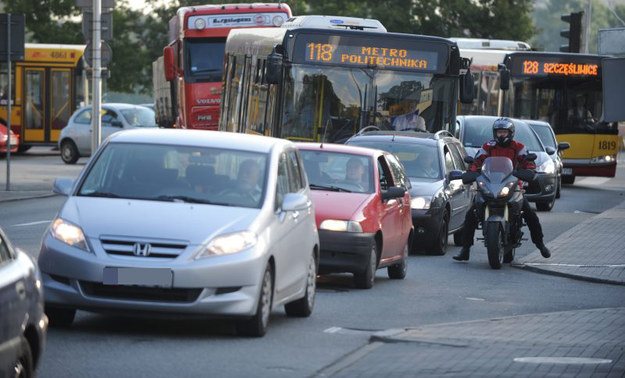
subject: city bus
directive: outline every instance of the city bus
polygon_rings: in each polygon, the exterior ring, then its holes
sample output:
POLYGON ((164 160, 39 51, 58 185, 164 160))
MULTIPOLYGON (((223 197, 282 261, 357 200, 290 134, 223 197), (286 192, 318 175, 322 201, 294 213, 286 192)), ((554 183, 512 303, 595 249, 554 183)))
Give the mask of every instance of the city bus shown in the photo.
MULTIPOLYGON (((19 136, 20 143, 18 152, 23 152, 35 145, 56 145, 61 130, 67 123, 74 110, 85 100, 86 79, 84 73, 82 56, 85 49, 84 45, 42 44, 25 43, 25 60, 14 63, 14 68, 12 73, 11 114, 11 130, 19 136)), ((7 92, 8 84, 8 72, 6 64, 0 64, 0 118, 6 122, 9 97, 7 92)))
MULTIPOLYGON (((464 93, 464 101, 472 101, 459 86, 462 61, 455 43, 444 38, 387 32, 383 25, 376 20, 328 16, 302 16, 291 19, 280 28, 270 29, 233 30, 228 37, 225 51, 223 85, 224 89, 219 124, 219 130, 275 136, 298 141, 342 142, 365 127, 386 130, 418 130, 431 132, 454 127, 459 93, 464 93)), ((472 95, 472 80, 469 89, 468 95, 472 95)))
POLYGON ((254 3, 252 4, 221 4, 181 7, 169 22, 169 44, 163 49, 163 56, 153 62, 153 81, 154 103, 157 123, 163 127, 172 127, 196 129, 217 129, 221 96, 221 83, 225 41, 230 31, 239 28, 278 27, 292 16, 288 5, 277 3, 254 3))
POLYGON ((576 176, 589 176, 614 177, 618 150, 620 146, 617 121, 625 120, 622 83, 625 70, 625 60, 596 55, 589 55, 565 53, 530 52, 514 52, 506 55, 503 61, 505 68, 502 72, 502 89, 507 89, 503 98, 501 115, 527 119, 543 120, 550 123, 559 142, 566 141, 571 147, 563 152, 563 183, 573 183, 576 176))
POLYGON ((461 57, 471 59, 470 69, 474 79, 474 100, 472 104, 462 104, 458 113, 465 115, 491 115, 495 116, 499 114, 499 92, 500 88, 499 81, 499 65, 503 63, 504 57, 509 53, 513 51, 530 51, 531 47, 528 43, 520 41, 471 38, 449 38, 457 43, 460 50, 461 57))

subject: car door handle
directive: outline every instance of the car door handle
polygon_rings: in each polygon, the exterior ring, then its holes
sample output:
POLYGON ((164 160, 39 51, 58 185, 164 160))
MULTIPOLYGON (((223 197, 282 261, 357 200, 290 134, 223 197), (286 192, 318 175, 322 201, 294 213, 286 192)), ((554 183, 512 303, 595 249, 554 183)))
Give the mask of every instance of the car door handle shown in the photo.
POLYGON ((26 291, 24 283, 21 281, 20 281, 16 283, 15 289, 20 300, 22 300, 26 298, 26 291))

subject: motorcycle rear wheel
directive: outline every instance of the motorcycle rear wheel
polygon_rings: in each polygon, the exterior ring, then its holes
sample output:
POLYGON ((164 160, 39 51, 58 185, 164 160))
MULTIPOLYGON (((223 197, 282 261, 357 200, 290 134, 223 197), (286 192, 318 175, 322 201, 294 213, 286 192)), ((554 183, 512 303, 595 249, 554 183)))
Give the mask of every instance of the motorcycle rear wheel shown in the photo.
POLYGON ((492 222, 487 224, 486 235, 486 244, 488 256, 489 264, 492 269, 500 269, 502 265, 504 256, 503 237, 503 233, 501 227, 499 223, 492 222))

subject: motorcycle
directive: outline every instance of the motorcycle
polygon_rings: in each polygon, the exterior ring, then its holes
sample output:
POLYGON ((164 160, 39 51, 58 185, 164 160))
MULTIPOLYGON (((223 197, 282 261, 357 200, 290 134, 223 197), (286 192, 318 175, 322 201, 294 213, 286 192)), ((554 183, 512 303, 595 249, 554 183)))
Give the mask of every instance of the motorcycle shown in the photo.
MULTIPOLYGON (((523 193, 519 180, 530 182, 536 178, 536 174, 533 170, 527 169, 514 170, 512 162, 508 157, 488 157, 484 161, 480 172, 473 172, 469 171, 462 173, 463 184, 470 184, 477 181, 477 193, 475 199, 475 203, 479 221, 482 226, 484 241, 487 250, 489 264, 492 269, 500 269, 503 263, 509 263, 513 261, 516 248, 520 246, 523 234, 521 230, 524 225, 522 215, 523 193)), ((527 155, 526 160, 536 160, 536 154, 531 153, 527 155)), ((473 159, 468 156, 465 161, 472 163, 473 159)))

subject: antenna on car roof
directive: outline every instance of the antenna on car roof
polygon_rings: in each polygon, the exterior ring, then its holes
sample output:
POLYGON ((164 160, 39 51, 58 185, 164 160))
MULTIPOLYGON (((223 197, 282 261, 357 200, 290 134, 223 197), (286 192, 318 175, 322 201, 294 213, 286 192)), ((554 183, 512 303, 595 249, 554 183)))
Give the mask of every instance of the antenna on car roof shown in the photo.
POLYGON ((323 146, 325 139, 328 127, 330 126, 331 119, 328 119, 326 123, 322 137, 321 144, 320 143, 320 148, 323 148, 323 146))

